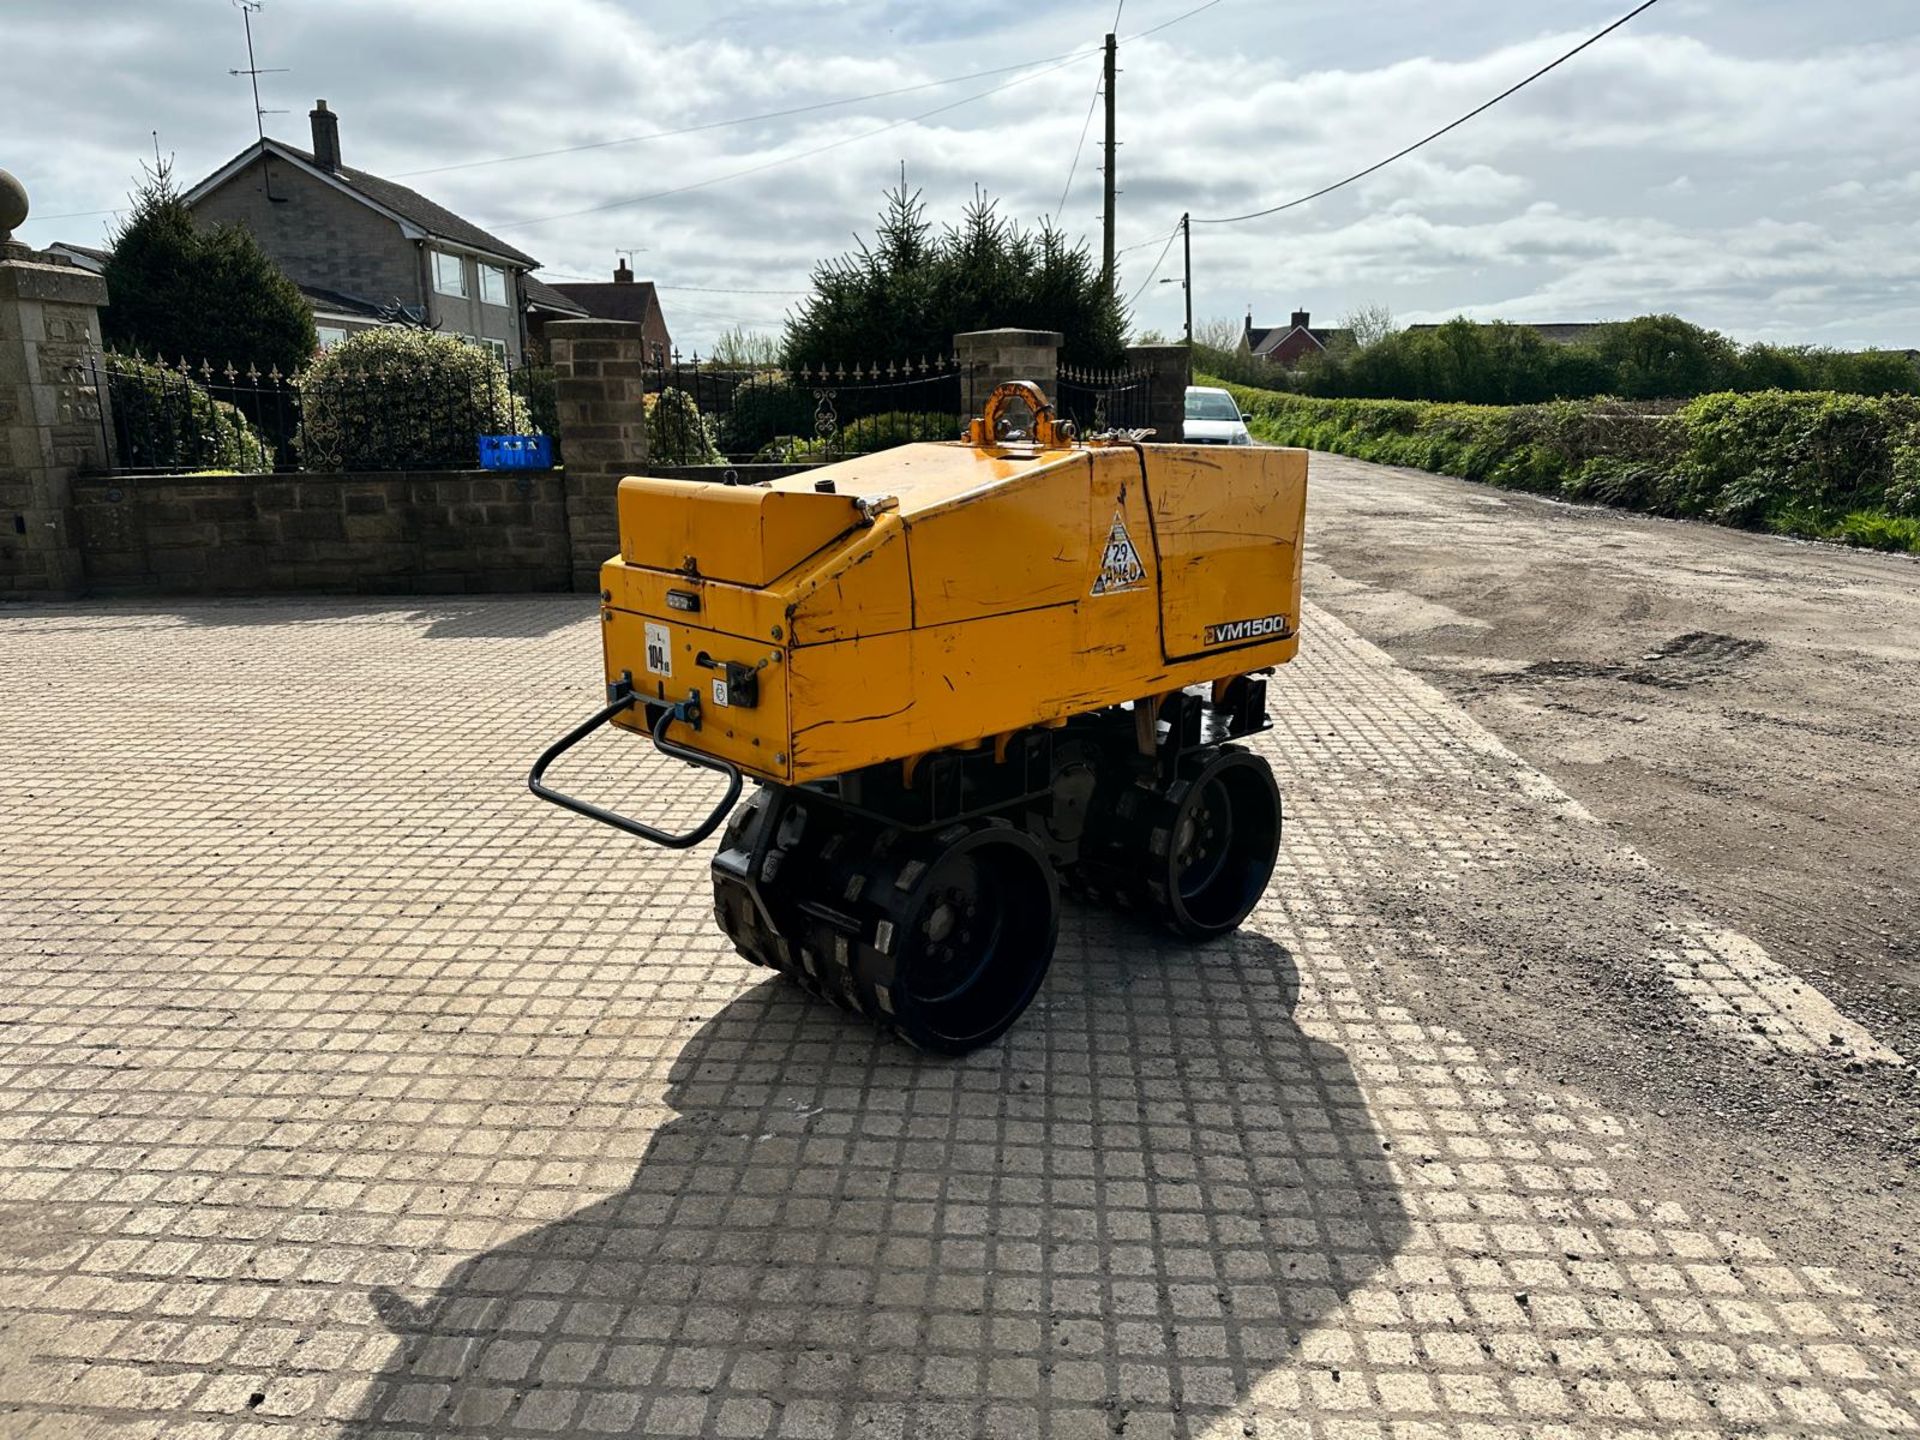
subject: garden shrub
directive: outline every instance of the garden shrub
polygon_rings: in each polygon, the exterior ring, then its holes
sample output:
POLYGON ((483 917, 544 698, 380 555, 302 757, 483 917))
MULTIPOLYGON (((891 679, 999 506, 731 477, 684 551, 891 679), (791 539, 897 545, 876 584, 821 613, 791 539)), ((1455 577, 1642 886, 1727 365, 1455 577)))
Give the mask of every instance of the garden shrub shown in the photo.
POLYGON ((866 454, 909 443, 958 439, 959 423, 954 416, 946 414, 900 411, 887 411, 863 417, 850 423, 839 432, 835 447, 839 453, 850 455, 866 454))
POLYGON ((789 437, 768 447, 781 461, 828 460, 874 453, 909 443, 958 439, 959 426, 955 417, 941 413, 889 411, 859 418, 839 430, 831 439, 789 437))
POLYGON ((716 417, 717 442, 729 454, 754 454, 782 437, 811 436, 814 429, 816 402, 810 388, 775 381, 757 379, 736 388, 726 414, 716 417))
POLYGON ((384 328, 355 333, 317 357, 298 382, 303 407, 299 441, 306 468, 357 471, 472 468, 477 464, 479 435, 528 433, 532 422, 526 401, 513 392, 503 367, 490 351, 448 335, 416 329, 384 328))
POLYGON ((260 431, 232 404, 215 398, 189 374, 135 356, 111 355, 106 362, 115 427, 120 438, 121 464, 132 469, 196 469, 246 473, 271 472, 275 467, 275 450, 260 431))
POLYGON ((649 459, 654 463, 669 465, 720 464, 725 459, 716 444, 710 419, 702 414, 693 398, 684 391, 670 387, 645 397, 649 459))
POLYGON ((510 374, 509 382, 512 392, 526 403, 530 432, 558 437, 557 398, 555 372, 550 364, 524 365, 510 374))

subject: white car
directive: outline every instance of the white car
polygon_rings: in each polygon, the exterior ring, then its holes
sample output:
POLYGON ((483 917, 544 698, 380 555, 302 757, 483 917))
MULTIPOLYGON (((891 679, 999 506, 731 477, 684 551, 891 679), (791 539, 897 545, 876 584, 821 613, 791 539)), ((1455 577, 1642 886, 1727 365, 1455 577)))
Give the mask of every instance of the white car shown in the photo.
POLYGON ((1185 393, 1184 439, 1187 443, 1249 445, 1254 443, 1241 413, 1229 392, 1222 388, 1189 386, 1185 393))

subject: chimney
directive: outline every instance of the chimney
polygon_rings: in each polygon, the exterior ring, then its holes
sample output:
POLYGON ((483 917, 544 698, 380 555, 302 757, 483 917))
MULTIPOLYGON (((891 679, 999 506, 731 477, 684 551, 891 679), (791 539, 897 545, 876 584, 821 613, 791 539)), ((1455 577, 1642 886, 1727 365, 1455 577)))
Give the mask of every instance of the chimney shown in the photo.
POLYGON ((621 259, 617 263, 613 276, 614 283, 623 284, 632 284, 635 276, 625 260, 621 259))
POLYGON ((1291 322, 1292 327, 1298 329, 1310 329, 1310 313, 1303 310, 1297 310, 1292 313, 1291 322))
POLYGON ((310 113, 312 148, 315 163, 322 169, 331 173, 338 173, 341 167, 337 115, 329 110, 325 99, 319 99, 310 113))

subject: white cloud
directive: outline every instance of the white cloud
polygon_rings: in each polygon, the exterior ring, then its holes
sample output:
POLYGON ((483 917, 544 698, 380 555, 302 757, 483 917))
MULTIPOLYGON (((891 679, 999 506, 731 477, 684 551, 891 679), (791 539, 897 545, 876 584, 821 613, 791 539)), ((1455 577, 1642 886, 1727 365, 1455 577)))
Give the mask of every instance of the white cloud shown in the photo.
MULTIPOLYGON (((1195 227, 1197 314, 1308 307, 1324 315, 1376 299, 1404 314, 1584 319, 1670 308, 1744 337, 1919 344, 1920 53, 1909 0, 1867 0, 1814 13, 1786 0, 1662 7, 1433 147, 1315 204, 1238 227, 1195 227)), ((1105 19, 1081 5, 987 0, 963 13, 908 0, 784 0, 668 9, 594 0, 344 0, 321 7, 271 0, 257 21, 267 88, 271 128, 299 142, 314 95, 339 110, 347 161, 387 174, 812 104, 1088 48, 1105 19)), ((423 176, 407 182, 570 274, 600 274, 625 247, 662 283, 753 290, 803 287, 810 266, 866 230, 902 159, 938 221, 954 219, 978 182, 1025 220, 1054 209, 1098 70, 1093 55, 919 122, 868 133, 1015 79, 1009 75, 662 140, 423 176), (829 145, 823 154, 646 203, 535 225, 515 223, 693 184, 829 145)), ((1585 0, 1493 0, 1440 10, 1414 0, 1303 0, 1298 6, 1228 3, 1122 50, 1120 243, 1163 233, 1180 214, 1234 215, 1304 193, 1381 158, 1501 90, 1605 19, 1585 0)), ((121 204, 154 128, 191 180, 251 139, 238 23, 228 5, 98 0, 82 33, 60 0, 13 0, 6 20, 13 86, 0 118, 0 160, 34 192, 28 240, 96 239, 105 217, 44 218, 121 204), (83 57, 87 89, 77 98, 70 80, 83 57)), ((729 323, 778 324, 782 297, 666 292, 678 339, 702 346, 729 323)), ((1097 122, 1062 222, 1097 241, 1097 122)), ((1177 326, 1178 287, 1148 287, 1140 323, 1177 326)), ((1170 19, 1189 0, 1130 0, 1123 31, 1170 19)), ((1157 245, 1122 257, 1125 287, 1144 281, 1157 245)))

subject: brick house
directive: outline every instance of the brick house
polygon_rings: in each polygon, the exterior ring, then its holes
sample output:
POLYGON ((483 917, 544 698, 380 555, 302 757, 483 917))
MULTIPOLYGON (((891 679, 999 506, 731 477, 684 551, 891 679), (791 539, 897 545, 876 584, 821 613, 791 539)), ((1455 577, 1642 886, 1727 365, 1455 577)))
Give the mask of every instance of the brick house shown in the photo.
POLYGON ((323 345, 398 315, 486 345, 512 365, 522 362, 527 340, 527 273, 538 261, 411 189, 342 163, 337 115, 321 99, 310 114, 312 150, 308 152, 271 138, 256 142, 185 192, 184 199, 201 222, 242 225, 313 303, 323 345))
POLYGON ((1335 344, 1351 340, 1352 332, 1346 329, 1311 326, 1310 311, 1294 311, 1287 325, 1258 328, 1254 323, 1251 311, 1247 313, 1242 344, 1254 357, 1291 369, 1311 356, 1324 353, 1335 344))
POLYGON ((673 355, 673 346, 655 286, 652 282, 638 281, 623 259, 617 265, 611 282, 554 283, 550 288, 584 309, 592 319, 632 321, 642 324, 647 357, 651 363, 664 363, 673 355))

